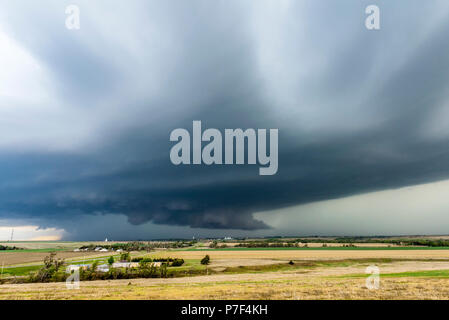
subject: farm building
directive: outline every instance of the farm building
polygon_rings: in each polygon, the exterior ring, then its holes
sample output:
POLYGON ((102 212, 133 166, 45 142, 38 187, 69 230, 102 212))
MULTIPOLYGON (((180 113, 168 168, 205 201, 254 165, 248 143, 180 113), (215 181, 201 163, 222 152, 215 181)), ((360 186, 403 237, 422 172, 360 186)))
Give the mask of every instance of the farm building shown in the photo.
MULTIPOLYGON (((112 264, 112 268, 135 268, 139 267, 139 263, 137 262, 117 262, 112 264)), ((82 264, 78 265, 71 265, 67 266, 66 271, 66 273, 71 273, 77 270, 81 269, 86 270, 90 269, 93 266, 89 264, 82 264)), ((110 268, 110 266, 106 264, 105 264, 97 266, 96 272, 97 271, 102 272, 109 272, 110 268)), ((150 265, 154 267, 160 267, 162 266, 162 262, 154 262, 150 264, 150 265)))
POLYGON ((67 266, 66 271, 66 273, 71 273, 80 269, 85 270, 89 269, 91 265, 86 264, 82 264, 80 265, 71 265, 67 266))
POLYGON ((109 265, 105 264, 101 265, 100 264, 97 268, 97 271, 102 272, 108 272, 109 270, 109 265))
POLYGON ((139 263, 135 262, 115 262, 117 263, 113 263, 112 266, 114 268, 134 268, 139 267, 139 263))

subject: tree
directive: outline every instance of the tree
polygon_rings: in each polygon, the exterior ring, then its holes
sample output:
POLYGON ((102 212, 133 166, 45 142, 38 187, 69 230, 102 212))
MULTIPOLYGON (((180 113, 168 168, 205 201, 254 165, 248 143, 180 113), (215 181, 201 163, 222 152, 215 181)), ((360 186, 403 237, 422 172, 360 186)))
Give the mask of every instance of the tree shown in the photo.
POLYGON ((113 256, 110 256, 107 261, 110 266, 115 262, 113 261, 115 261, 113 256))
POLYGON ((122 253, 120 257, 120 261, 130 261, 131 257, 130 259, 130 254, 129 252, 125 252, 123 253, 122 253))
POLYGON ((209 246, 211 248, 217 248, 218 244, 218 240, 217 242, 216 240, 212 242, 209 246))
POLYGON ((47 256, 44 258, 44 262, 45 268, 49 269, 53 267, 57 272, 61 266, 64 265, 64 260, 62 259, 56 259, 56 254, 55 252, 51 252, 49 256, 47 256))
POLYGON ((173 267, 182 266, 184 264, 184 260, 183 259, 175 258, 173 261, 171 266, 173 267))
POLYGON ((36 274, 30 276, 29 279, 32 282, 47 282, 57 277, 60 269, 64 264, 64 260, 62 259, 55 259, 56 253, 51 251, 50 255, 45 257, 44 260, 44 266, 40 269, 38 270, 36 274))
POLYGON ((208 265, 210 263, 210 259, 209 255, 207 255, 201 260, 201 264, 204 265, 208 265))

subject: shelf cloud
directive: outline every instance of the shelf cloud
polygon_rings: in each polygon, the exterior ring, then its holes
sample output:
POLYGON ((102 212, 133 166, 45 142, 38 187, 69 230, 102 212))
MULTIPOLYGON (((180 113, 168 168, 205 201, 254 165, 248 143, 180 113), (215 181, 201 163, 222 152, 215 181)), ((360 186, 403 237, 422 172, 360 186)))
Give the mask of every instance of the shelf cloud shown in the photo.
MULTIPOLYGON (((77 1, 80 11, 80 30, 68 30, 65 26, 65 5, 59 1, 45 0, 25 5, 20 0, 0 3, 0 219, 36 220, 41 227, 63 229, 69 233, 76 220, 95 215, 99 229, 109 229, 110 215, 124 215, 133 228, 150 222, 164 228, 255 231, 272 231, 274 226, 255 217, 254 213, 268 210, 275 215, 277 210, 291 206, 449 179, 449 20, 449 2, 436 0, 426 1, 408 0, 383 3, 381 7, 381 30, 371 31, 364 28, 365 8, 371 1, 347 0, 330 3, 326 1, 171 1, 77 1), (189 128, 196 119, 208 128, 279 129, 279 159, 277 175, 259 176, 257 167, 245 165, 215 166, 174 166, 170 160, 170 132, 177 128, 189 128)), ((80 227, 70 237, 82 239, 86 236, 80 227)))

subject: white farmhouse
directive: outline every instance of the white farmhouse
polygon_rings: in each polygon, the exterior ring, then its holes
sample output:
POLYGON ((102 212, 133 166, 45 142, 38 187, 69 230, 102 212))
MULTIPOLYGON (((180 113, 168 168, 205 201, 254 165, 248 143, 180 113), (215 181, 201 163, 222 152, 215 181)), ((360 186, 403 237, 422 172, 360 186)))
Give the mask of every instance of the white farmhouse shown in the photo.
POLYGON ((105 264, 101 265, 97 266, 97 267, 96 271, 101 272, 108 272, 109 270, 109 265, 105 264))

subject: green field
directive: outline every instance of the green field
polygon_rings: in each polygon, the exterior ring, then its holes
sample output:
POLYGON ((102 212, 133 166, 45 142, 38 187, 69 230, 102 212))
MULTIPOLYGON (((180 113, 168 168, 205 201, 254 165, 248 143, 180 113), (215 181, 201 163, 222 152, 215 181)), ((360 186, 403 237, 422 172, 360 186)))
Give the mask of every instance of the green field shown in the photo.
POLYGON ((33 272, 38 270, 43 266, 41 265, 35 265, 31 266, 13 267, 4 268, 3 270, 2 277, 19 276, 26 276, 31 272, 33 272))
MULTIPOLYGON (((418 277, 441 278, 449 278, 449 270, 445 269, 443 270, 436 270, 414 271, 406 272, 394 273, 390 273, 380 274, 380 277, 396 278, 405 277, 418 277)), ((347 278, 366 278, 367 274, 355 274, 351 275, 340 276, 338 277, 347 278)))

